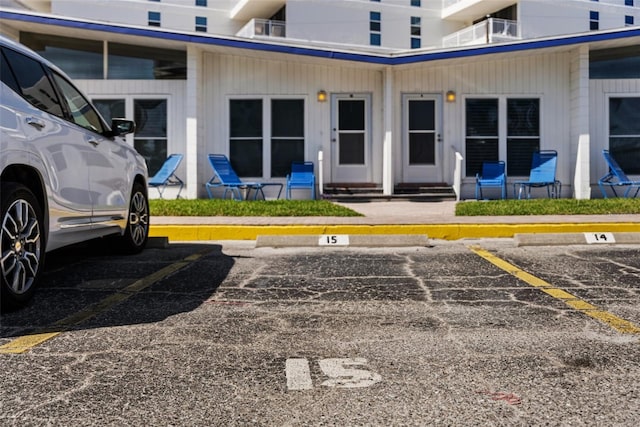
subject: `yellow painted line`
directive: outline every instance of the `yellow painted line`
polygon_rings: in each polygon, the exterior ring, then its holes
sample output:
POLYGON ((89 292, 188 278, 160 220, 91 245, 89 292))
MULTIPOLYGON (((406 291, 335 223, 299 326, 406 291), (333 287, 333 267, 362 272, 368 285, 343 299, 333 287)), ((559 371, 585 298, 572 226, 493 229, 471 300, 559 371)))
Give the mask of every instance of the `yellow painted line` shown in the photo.
POLYGON ((205 255, 211 249, 205 249, 189 256, 180 261, 176 262, 161 269, 145 277, 134 282, 130 285, 123 289, 82 310, 56 322, 52 328, 56 331, 48 332, 43 331, 17 338, 8 343, 0 346, 0 354, 17 354, 24 353, 37 346, 55 337, 74 326, 79 324, 105 311, 122 302, 153 284, 172 274, 205 255))
POLYGON ((45 342, 59 335, 62 332, 58 331, 59 332, 41 333, 36 333, 31 335, 19 337, 4 345, 0 346, 0 354, 18 354, 26 352, 32 348, 45 342))
POLYGON ((170 241, 221 240, 256 240, 258 235, 304 235, 315 234, 319 235, 360 234, 421 234, 433 239, 456 240, 467 238, 512 238, 515 234, 536 233, 572 233, 601 232, 605 230, 612 233, 625 232, 640 232, 640 223, 548 223, 534 224, 416 224, 386 225, 270 225, 213 225, 209 224, 191 225, 151 225, 150 230, 150 237, 168 237, 170 241))
POLYGON ((469 246, 470 250, 510 274, 537 288, 551 296, 562 301, 575 310, 602 322, 608 325, 620 333, 629 334, 640 334, 640 327, 611 313, 604 311, 564 290, 558 288, 541 279, 536 277, 497 257, 488 251, 478 246, 469 246))

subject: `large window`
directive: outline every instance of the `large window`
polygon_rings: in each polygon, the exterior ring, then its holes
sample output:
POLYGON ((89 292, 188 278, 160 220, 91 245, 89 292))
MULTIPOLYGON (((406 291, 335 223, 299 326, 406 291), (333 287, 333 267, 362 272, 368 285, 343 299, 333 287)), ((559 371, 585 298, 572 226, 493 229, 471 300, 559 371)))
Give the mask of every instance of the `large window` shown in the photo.
POLYGON ((606 49, 591 51, 589 57, 589 79, 635 79, 640 78, 640 46, 630 46, 628 47, 606 49))
POLYGON ((75 79, 103 79, 103 42, 99 41, 62 37, 53 35, 22 32, 19 41, 60 67, 71 77, 75 79))
POLYGON ((466 99, 466 142, 465 147, 466 169, 466 176, 471 177, 482 171, 482 163, 485 161, 492 161, 499 160, 499 145, 498 99, 466 99))
POLYGON ((540 150, 540 132, 539 99, 507 99, 507 175, 512 176, 525 176, 529 175, 533 152, 540 150))
POLYGON ((186 79, 186 52, 182 51, 116 43, 93 40, 87 40, 41 34, 22 32, 20 36, 20 41, 57 65, 67 73, 72 79, 142 79, 153 80, 186 79))
POLYGON ((286 177, 290 172, 292 161, 304 161, 304 101, 297 99, 275 99, 271 101, 271 177, 286 177))
POLYGON ((611 97, 609 100, 609 149, 612 155, 618 162, 623 170, 628 174, 640 174, 640 97, 611 97))
POLYGON ((230 100, 230 160, 234 169, 239 176, 244 177, 263 177, 263 103, 262 99, 241 99, 241 100, 230 100))
POLYGON ((470 178, 481 171, 483 162, 488 161, 506 160, 507 170, 507 176, 528 176, 530 169, 533 152, 540 150, 540 115, 539 108, 540 100, 536 98, 468 98, 466 102, 466 143, 465 147, 466 169, 466 176, 470 178))
POLYGON ((259 99, 230 99, 229 109, 230 119, 229 125, 230 147, 230 160, 235 170, 240 177, 277 178, 285 177, 290 172, 291 161, 303 161, 305 144, 304 133, 305 124, 304 99, 259 99))

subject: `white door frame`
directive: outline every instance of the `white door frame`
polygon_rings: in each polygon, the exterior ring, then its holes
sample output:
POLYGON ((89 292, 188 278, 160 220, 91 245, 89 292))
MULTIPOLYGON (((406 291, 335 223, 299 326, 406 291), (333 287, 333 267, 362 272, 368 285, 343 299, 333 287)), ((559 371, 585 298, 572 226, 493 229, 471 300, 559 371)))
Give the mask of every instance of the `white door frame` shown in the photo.
POLYGON ((331 94, 331 127, 332 131, 331 135, 331 181, 337 183, 359 183, 372 182, 372 164, 371 159, 372 151, 371 147, 372 143, 371 132, 371 93, 338 93, 336 94, 331 94), (340 164, 340 133, 338 116, 340 102, 349 100, 364 101, 364 128, 360 132, 364 132, 364 143, 363 164, 340 164))
POLYGON ((443 154, 442 143, 442 96, 439 94, 414 94, 406 93, 402 95, 402 178, 403 182, 428 183, 436 183, 443 182, 443 163, 442 158, 443 154), (409 140, 409 105, 410 101, 421 101, 421 100, 434 102, 434 129, 426 132, 433 134, 434 144, 434 164, 411 164, 409 156, 410 141, 409 140))

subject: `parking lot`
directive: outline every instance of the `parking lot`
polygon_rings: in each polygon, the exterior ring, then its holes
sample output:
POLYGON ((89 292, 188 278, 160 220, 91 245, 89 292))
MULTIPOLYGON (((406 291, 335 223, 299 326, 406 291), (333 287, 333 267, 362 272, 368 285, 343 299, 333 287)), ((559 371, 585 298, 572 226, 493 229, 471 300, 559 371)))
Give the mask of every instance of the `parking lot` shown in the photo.
POLYGON ((425 247, 381 248, 320 247, 312 248, 256 248, 253 241, 173 243, 166 248, 151 248, 134 257, 118 257, 98 245, 77 246, 50 254, 42 285, 29 307, 2 315, 0 330, 0 423, 7 425, 385 425, 636 425, 640 408, 640 256, 637 245, 516 246, 511 238, 446 242, 432 241, 425 247))

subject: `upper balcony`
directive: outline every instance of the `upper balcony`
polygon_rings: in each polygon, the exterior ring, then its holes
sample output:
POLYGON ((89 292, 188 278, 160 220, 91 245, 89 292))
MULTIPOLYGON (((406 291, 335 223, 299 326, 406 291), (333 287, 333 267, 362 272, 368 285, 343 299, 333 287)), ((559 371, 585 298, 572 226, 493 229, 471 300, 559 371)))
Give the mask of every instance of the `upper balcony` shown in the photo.
POLYGON ((442 19, 465 21, 472 21, 500 10, 517 3, 517 0, 442 0, 442 19))
POLYGON ((245 21, 252 18, 258 17, 269 18, 286 4, 286 0, 236 0, 235 5, 232 9, 230 15, 230 19, 245 21))
POLYGON ((489 18, 486 20, 478 23, 470 27, 444 37, 443 40, 443 47, 452 47, 474 45, 504 42, 517 40, 521 39, 518 22, 514 21, 494 18, 489 18))
POLYGON ((256 37, 286 37, 286 23, 282 21, 269 20, 263 19, 251 19, 236 35, 240 37, 252 38, 256 37))

